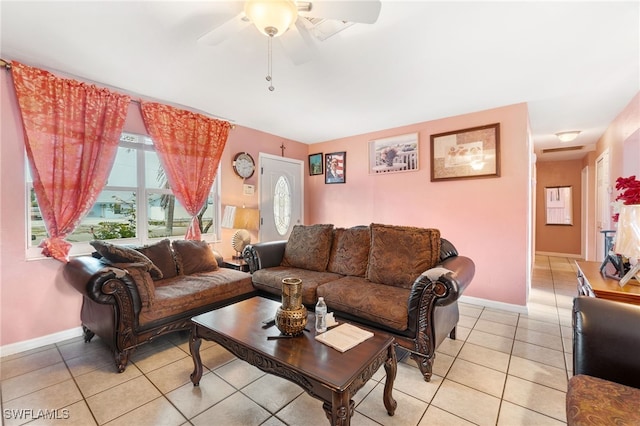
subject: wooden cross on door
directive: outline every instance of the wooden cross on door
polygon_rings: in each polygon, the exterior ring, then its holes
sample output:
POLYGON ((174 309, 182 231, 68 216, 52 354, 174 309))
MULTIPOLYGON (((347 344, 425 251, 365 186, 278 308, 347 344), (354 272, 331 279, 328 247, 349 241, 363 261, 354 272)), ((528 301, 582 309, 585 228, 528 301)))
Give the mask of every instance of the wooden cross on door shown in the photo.
POLYGON ((284 152, 286 148, 286 146, 284 144, 283 142, 279 148, 281 148, 282 153, 281 154, 282 157, 284 157, 284 152))

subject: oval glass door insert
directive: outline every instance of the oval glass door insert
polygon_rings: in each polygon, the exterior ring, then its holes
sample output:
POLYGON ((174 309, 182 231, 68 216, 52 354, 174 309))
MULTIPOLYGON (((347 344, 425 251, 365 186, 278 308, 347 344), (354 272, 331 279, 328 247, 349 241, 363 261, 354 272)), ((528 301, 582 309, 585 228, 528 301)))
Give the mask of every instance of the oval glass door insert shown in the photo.
POLYGON ((274 211, 274 222, 277 232, 281 235, 286 235, 291 222, 291 193, 290 184, 284 176, 280 176, 277 181, 274 188, 274 201, 273 205, 274 211))

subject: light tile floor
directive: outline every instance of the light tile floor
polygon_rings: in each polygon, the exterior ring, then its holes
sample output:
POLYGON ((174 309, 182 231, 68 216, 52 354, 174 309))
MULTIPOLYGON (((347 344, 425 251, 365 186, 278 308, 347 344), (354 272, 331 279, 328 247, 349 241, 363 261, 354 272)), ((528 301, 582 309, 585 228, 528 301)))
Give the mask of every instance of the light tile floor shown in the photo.
MULTIPOLYGON (((123 374, 116 373, 111 353, 97 337, 89 345, 77 338, 6 357, 1 360, 1 397, 3 423, 9 426, 30 422, 34 418, 33 424, 96 425, 323 425, 328 424, 320 402, 310 397, 294 384, 267 374, 237 359, 223 348, 211 342, 203 342, 201 353, 206 370, 199 387, 194 387, 188 379, 193 367, 189 351, 187 334, 174 334, 140 347, 123 374)), ((399 363, 393 394, 399 404, 394 417, 387 416, 382 400, 385 373, 383 368, 355 395, 356 413, 351 423, 355 425, 548 425, 565 424, 565 394, 571 371, 572 340, 570 316, 572 301, 576 294, 576 272, 573 260, 558 257, 536 256, 528 315, 462 304, 457 340, 446 340, 438 350, 431 382, 424 382, 414 362, 407 357, 399 363)))

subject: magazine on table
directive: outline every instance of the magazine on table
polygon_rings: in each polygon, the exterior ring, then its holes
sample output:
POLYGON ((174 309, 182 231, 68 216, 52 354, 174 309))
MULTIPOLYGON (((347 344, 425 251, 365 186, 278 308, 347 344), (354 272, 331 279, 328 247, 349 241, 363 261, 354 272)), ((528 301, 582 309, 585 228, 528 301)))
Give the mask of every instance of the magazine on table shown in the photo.
POLYGON ((341 352, 344 352, 356 346, 360 343, 374 336, 374 333, 357 327, 348 323, 344 323, 324 333, 316 335, 315 339, 341 352))

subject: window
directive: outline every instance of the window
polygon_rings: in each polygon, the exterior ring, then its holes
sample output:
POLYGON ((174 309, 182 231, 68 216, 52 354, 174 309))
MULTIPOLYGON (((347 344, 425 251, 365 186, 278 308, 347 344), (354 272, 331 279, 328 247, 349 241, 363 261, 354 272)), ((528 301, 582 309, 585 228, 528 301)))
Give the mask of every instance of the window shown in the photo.
POLYGON ((274 221, 277 232, 283 237, 288 231, 291 219, 291 194, 289 182, 285 178, 284 176, 280 176, 275 185, 273 197, 274 197, 274 221))
MULTIPOLYGON (((122 133, 114 164, 105 187, 92 208, 86 215, 73 233, 65 239, 73 244, 70 256, 94 251, 88 242, 95 239, 110 240, 115 243, 138 244, 148 244, 163 238, 179 238, 185 235, 191 218, 172 193, 150 136, 122 133)), ((46 235, 46 231, 33 189, 30 171, 28 171, 27 181, 28 197, 28 241, 27 258, 42 258, 41 249, 37 247, 46 235)), ((219 193, 219 178, 215 179, 207 204, 203 208, 199 216, 203 239, 209 241, 217 241, 220 212, 219 193)))

